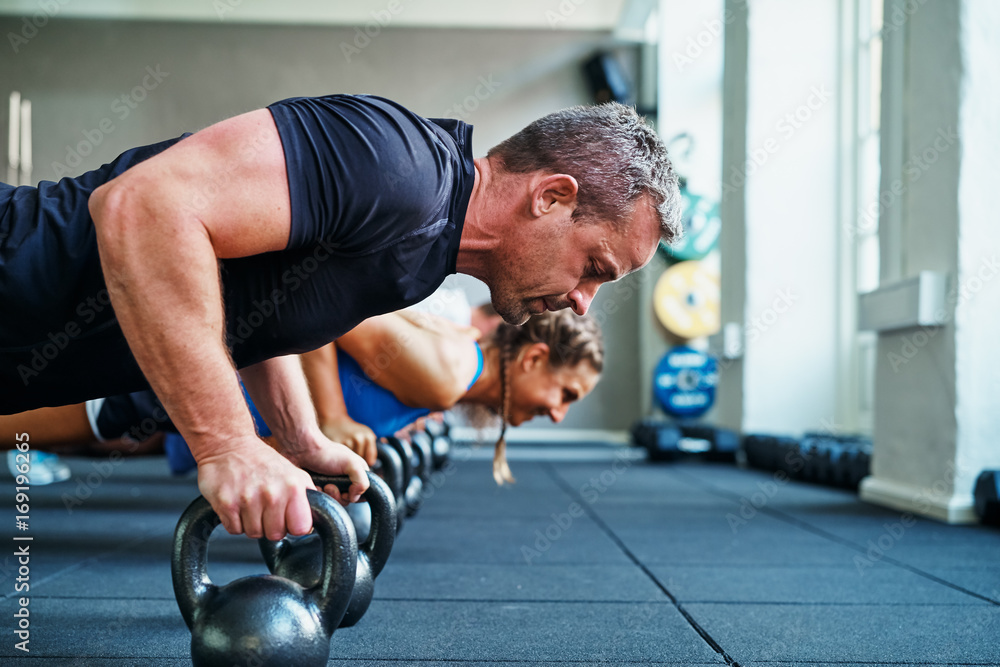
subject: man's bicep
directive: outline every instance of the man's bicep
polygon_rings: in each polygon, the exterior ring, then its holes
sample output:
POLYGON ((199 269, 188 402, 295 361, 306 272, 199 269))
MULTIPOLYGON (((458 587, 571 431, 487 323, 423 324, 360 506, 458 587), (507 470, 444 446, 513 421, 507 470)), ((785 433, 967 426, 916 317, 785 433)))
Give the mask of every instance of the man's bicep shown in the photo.
POLYGON ((241 257, 285 249, 292 224, 286 166, 281 140, 270 113, 265 108, 225 120, 198 132, 126 172, 119 179, 133 182, 137 189, 148 193, 153 209, 173 211, 174 215, 188 220, 197 219, 206 231, 218 258, 241 257))

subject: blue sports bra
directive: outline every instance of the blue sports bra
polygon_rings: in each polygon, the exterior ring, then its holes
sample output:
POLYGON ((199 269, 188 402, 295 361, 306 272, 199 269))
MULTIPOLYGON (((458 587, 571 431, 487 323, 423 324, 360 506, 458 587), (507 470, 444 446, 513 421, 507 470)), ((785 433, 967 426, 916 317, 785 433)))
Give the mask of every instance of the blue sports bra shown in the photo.
MULTIPOLYGON (((338 370, 345 403, 349 416, 354 420, 371 428, 377 437, 390 436, 418 419, 430 413, 430 409, 410 407, 404 404, 391 392, 375 383, 349 354, 338 349, 338 370)), ((177 433, 166 433, 165 447, 169 463, 175 474, 179 474, 196 466, 184 440, 177 433)), ((244 396, 260 436, 264 437, 272 435, 270 430, 248 394, 243 387, 244 396)), ((484 355, 478 343, 474 342, 477 355, 477 370, 468 388, 472 387, 482 374, 484 366, 484 355)))
MULTIPOLYGON (((337 354, 339 377, 348 414, 354 421, 366 425, 373 430, 377 437, 389 436, 431 412, 426 408, 416 408, 405 405, 388 390, 378 385, 371 377, 367 375, 355 359, 338 348, 337 354)), ((261 437, 271 435, 270 431, 245 390, 244 394, 261 437)), ((472 387, 481 375, 484 367, 484 358, 482 350, 477 342, 473 342, 477 355, 477 369, 467 388, 472 387)))

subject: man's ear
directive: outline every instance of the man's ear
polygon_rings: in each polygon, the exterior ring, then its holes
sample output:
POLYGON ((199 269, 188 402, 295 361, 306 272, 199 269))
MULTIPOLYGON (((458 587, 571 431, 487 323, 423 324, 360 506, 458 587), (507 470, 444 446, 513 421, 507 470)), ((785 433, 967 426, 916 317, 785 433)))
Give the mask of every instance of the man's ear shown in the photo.
POLYGON ((538 178, 535 182, 531 192, 531 212, 534 217, 540 217, 553 212, 560 206, 568 207, 570 211, 575 210, 578 187, 577 179, 567 174, 552 174, 538 178))
POLYGON ((541 363, 547 363, 550 355, 550 349, 548 345, 544 343, 539 342, 531 344, 527 347, 521 361, 523 370, 528 371, 533 367, 541 363))

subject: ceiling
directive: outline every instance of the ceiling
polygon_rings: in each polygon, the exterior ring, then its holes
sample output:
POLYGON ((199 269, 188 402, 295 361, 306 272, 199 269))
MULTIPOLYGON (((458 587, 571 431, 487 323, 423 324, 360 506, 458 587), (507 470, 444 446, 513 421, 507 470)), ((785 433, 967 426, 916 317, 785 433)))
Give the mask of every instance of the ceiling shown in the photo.
POLYGON ((61 17, 124 20, 150 20, 269 24, 345 25, 362 26, 371 23, 386 27, 422 27, 560 30, 601 30, 614 31, 622 36, 643 22, 657 0, 302 0, 290 1, 268 0, 89 0, 85 2, 69 2, 62 0, 40 3, 36 0, 4 0, 0 5, 0 14, 31 16, 47 13, 61 17), (52 9, 42 9, 43 4, 52 9))

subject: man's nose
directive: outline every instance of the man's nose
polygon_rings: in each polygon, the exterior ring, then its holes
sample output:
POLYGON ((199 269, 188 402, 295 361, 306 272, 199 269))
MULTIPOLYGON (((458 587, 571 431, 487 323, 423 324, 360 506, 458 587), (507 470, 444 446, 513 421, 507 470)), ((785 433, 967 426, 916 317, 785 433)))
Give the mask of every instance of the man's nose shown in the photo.
POLYGON ((550 409, 549 414, 551 420, 555 423, 560 423, 564 419, 566 415, 568 410, 568 406, 564 405, 556 408, 550 409))
POLYGON ((568 294, 568 299, 570 300, 573 311, 578 315, 584 315, 589 309, 598 289, 598 284, 593 286, 579 287, 568 294))

